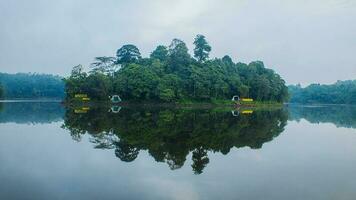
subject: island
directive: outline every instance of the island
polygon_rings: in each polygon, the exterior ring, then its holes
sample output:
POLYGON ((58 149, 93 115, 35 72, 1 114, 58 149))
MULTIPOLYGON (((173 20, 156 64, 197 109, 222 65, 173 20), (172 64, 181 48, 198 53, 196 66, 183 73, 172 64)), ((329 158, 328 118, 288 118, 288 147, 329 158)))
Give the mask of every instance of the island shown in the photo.
POLYGON ((197 35, 194 40, 194 53, 193 58, 188 52, 187 44, 179 39, 173 39, 169 46, 159 45, 153 50, 148 58, 143 58, 139 50, 135 45, 127 44, 118 49, 115 57, 104 56, 95 58, 95 62, 91 64, 91 70, 86 72, 81 64, 73 68, 70 76, 64 79, 65 85, 66 102, 73 102, 78 95, 86 95, 86 100, 95 101, 109 101, 113 95, 117 95, 125 102, 183 103, 208 102, 216 103, 230 101, 232 97, 237 96, 243 98, 252 99, 256 102, 267 102, 282 103, 288 100, 288 88, 285 84, 285 81, 274 71, 265 67, 263 62, 259 61, 255 61, 248 64, 240 62, 235 63, 230 56, 226 55, 221 58, 209 59, 209 54, 212 49, 204 35, 197 35))

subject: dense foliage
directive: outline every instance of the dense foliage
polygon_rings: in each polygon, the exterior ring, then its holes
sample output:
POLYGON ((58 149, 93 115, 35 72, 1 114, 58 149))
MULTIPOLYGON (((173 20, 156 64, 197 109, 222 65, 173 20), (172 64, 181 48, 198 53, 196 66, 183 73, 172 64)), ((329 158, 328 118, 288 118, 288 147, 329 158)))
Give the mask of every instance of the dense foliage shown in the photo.
POLYGON ((0 84, 0 98, 1 100, 4 96, 4 89, 1 83, 0 84))
POLYGON ((334 84, 329 85, 313 84, 303 88, 299 85, 293 85, 289 86, 289 92, 291 96, 290 102, 295 103, 308 103, 331 104, 356 104, 356 80, 350 81, 339 81, 334 84))
POLYGON ((149 58, 142 58, 138 48, 131 44, 125 45, 117 50, 117 57, 97 57, 95 62, 92 65, 92 70, 87 73, 83 71, 83 67, 80 65, 73 68, 71 76, 65 79, 67 100, 72 99, 76 93, 84 93, 94 100, 107 100, 109 95, 118 94, 123 100, 168 102, 174 102, 187 100, 202 101, 208 101, 216 99, 231 99, 233 95, 238 95, 242 97, 248 97, 262 101, 275 101, 282 102, 286 100, 288 95, 288 90, 283 79, 277 74, 273 70, 265 68, 263 63, 259 61, 251 62, 250 64, 238 63, 234 63, 228 55, 221 58, 209 59, 209 54, 211 48, 203 35, 197 35, 194 42, 195 47, 194 52, 195 59, 188 53, 188 49, 185 43, 178 39, 173 39, 169 46, 160 45, 151 53, 149 58))
POLYGON ((165 162, 172 170, 181 168, 187 160, 187 156, 191 154, 192 164, 191 166, 195 174, 200 174, 209 162, 208 152, 212 152, 228 154, 232 148, 238 148, 249 147, 253 149, 257 149, 261 148, 263 144, 272 140, 284 131, 288 116, 287 111, 282 109, 270 110, 261 110, 253 112, 251 115, 243 115, 233 116, 230 111, 220 111, 209 109, 178 109, 168 108, 164 109, 150 108, 122 108, 119 113, 108 112, 109 108, 103 107, 92 107, 83 109, 86 113, 78 113, 79 108, 72 109, 68 108, 65 114, 63 128, 68 129, 74 140, 79 141, 86 134, 90 134, 90 141, 95 144, 95 148, 104 149, 113 149, 113 154, 121 160, 125 162, 132 162, 137 158, 140 151, 147 151, 158 162, 165 162))
POLYGON ((0 82, 3 86, 4 90, 4 98, 10 99, 11 98, 53 98, 60 99, 64 97, 64 83, 61 77, 52 75, 40 74, 22 73, 12 74, 0 73, 0 82))

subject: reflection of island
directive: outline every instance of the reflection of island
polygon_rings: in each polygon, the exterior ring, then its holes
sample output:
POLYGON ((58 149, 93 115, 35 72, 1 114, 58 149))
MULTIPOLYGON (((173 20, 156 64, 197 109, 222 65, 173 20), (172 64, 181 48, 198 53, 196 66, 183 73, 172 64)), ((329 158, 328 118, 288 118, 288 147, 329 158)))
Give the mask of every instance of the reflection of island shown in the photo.
POLYGON ((152 157, 158 162, 166 162, 172 170, 182 167, 186 160, 187 155, 191 152, 193 162, 192 167, 195 173, 200 174, 208 163, 209 159, 207 155, 208 151, 219 152, 226 154, 233 148, 248 147, 256 149, 261 148, 264 143, 270 141, 282 132, 287 120, 287 114, 285 110, 263 111, 256 111, 248 115, 240 115, 235 117, 229 112, 221 112, 209 110, 205 110, 149 109, 142 109, 122 108, 119 113, 115 114, 107 108, 90 108, 86 113, 77 113, 72 109, 68 109, 66 113, 63 127, 69 130, 72 136, 76 140, 80 140, 81 136, 87 133, 91 135, 91 142, 95 143, 95 148, 115 149, 115 155, 123 161, 130 162, 136 159, 140 150, 147 150, 152 157))
POLYGON ((333 106, 289 106, 290 119, 298 121, 303 118, 312 123, 334 123, 337 127, 356 128, 356 106, 351 106, 335 105, 333 106))
POLYGON ((10 122, 19 123, 48 123, 60 121, 62 120, 64 114, 64 110, 60 103, 56 102, 12 102, 10 103, 0 103, 0 123, 6 123, 10 122))

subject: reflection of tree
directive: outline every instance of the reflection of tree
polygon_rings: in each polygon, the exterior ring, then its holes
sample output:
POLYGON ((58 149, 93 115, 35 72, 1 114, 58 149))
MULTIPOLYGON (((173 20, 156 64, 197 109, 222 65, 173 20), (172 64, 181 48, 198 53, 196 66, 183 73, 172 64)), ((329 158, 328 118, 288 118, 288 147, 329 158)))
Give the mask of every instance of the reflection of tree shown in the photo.
POLYGON ((90 109, 87 113, 79 114, 74 113, 72 109, 68 109, 65 115, 65 121, 63 127, 69 130, 75 139, 86 133, 91 135, 90 141, 94 143, 96 148, 115 149, 115 155, 123 161, 128 162, 135 160, 138 155, 140 150, 147 150, 152 157, 158 162, 164 162, 168 164, 171 169, 177 169, 183 166, 189 153, 192 152, 192 158, 193 162, 192 167, 195 174, 199 174, 203 172, 204 167, 209 163, 208 152, 220 152, 224 154, 229 153, 231 148, 249 147, 254 149, 262 147, 263 143, 270 141, 282 132, 287 120, 287 113, 283 110, 272 110, 256 111, 250 115, 241 115, 237 117, 232 117, 231 112, 227 112, 199 109, 200 110, 170 109, 141 109, 123 108, 119 114, 109 113, 107 108, 96 107, 90 109))
POLYGON ((350 106, 336 105, 334 106, 308 106, 310 107, 304 106, 290 106, 289 111, 290 119, 298 121, 303 118, 312 123, 334 123, 337 127, 356 128, 356 106, 350 106))
POLYGON ((202 148, 197 148, 199 149, 194 150, 192 154, 193 154, 192 157, 193 162, 192 167, 195 174, 200 174, 204 171, 203 170, 209 162, 209 157, 208 159, 207 151, 206 150, 202 148))
POLYGON ((122 141, 118 141, 120 142, 115 143, 116 147, 115 152, 116 157, 117 157, 122 161, 126 162, 130 162, 136 159, 138 155, 139 151, 140 150, 135 147, 134 146, 122 141))

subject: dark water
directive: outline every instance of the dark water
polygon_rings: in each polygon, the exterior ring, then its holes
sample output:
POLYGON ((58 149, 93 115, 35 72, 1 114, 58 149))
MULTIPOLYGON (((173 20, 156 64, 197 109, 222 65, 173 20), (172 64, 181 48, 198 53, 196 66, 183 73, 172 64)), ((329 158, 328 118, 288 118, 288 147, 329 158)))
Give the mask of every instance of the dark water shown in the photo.
POLYGON ((305 107, 291 106, 280 109, 243 110, 234 110, 223 108, 200 108, 118 107, 87 107, 65 108, 57 103, 24 102, 18 103, 0 103, 0 199, 356 199, 356 107, 346 106, 305 107))

